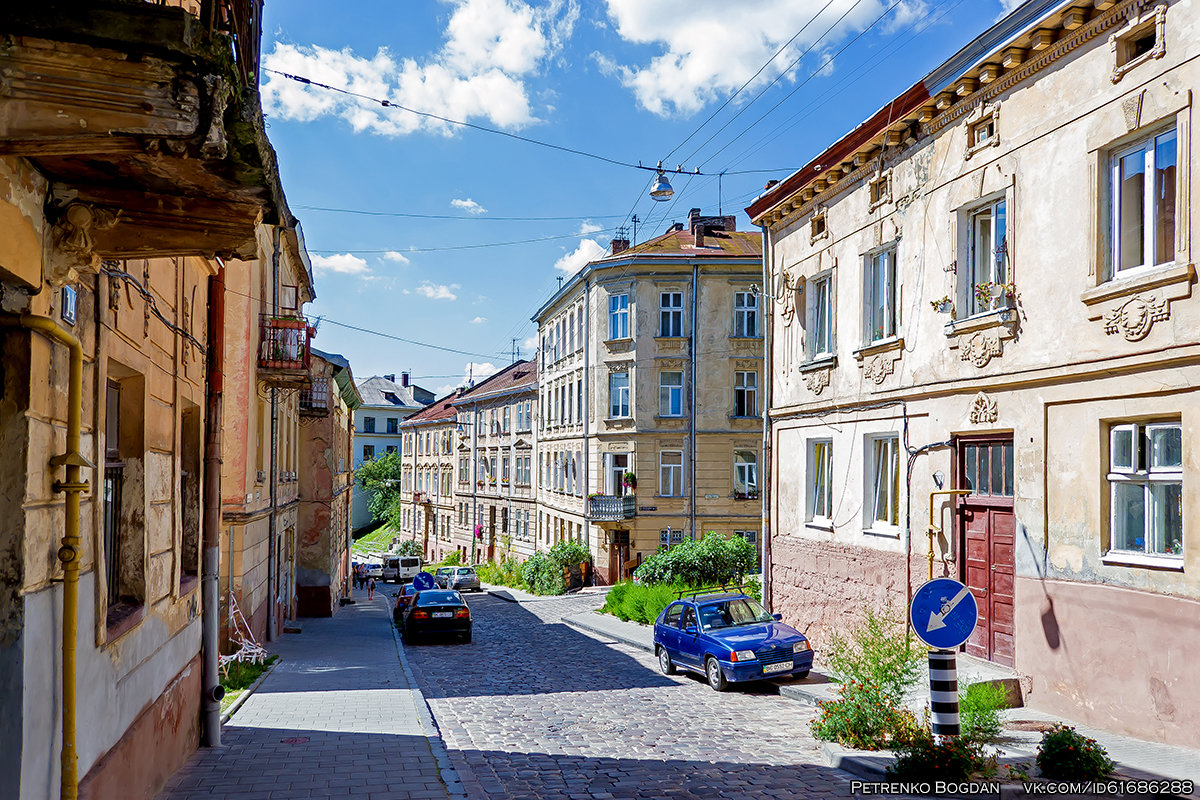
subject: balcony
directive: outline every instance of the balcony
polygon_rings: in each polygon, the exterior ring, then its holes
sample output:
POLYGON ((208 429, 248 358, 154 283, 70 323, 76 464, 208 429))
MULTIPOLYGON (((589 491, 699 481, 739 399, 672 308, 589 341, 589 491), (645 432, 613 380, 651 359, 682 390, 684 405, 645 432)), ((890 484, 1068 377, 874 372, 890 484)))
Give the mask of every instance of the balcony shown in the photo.
POLYGON ((619 521, 635 518, 637 509, 636 499, 634 495, 615 496, 609 495, 593 495, 588 498, 588 520, 599 522, 610 521, 619 521))
POLYGON ((305 388, 311 384, 310 368, 310 341, 314 332, 305 319, 264 315, 260 319, 260 332, 258 358, 258 377, 263 382, 273 386, 305 388))
POLYGON ((331 394, 328 379, 320 379, 313 382, 311 386, 300 391, 298 399, 299 410, 300 416, 317 417, 329 416, 331 410, 331 394))
POLYGON ((431 499, 428 493, 420 491, 413 491, 413 502, 419 504, 426 504, 431 502, 431 499))

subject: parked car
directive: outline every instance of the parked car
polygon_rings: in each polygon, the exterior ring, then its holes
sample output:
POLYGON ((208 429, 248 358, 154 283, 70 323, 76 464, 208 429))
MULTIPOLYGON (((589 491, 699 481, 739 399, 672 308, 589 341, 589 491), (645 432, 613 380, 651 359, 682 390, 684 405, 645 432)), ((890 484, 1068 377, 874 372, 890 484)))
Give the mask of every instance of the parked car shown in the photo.
POLYGON ((446 588, 462 591, 481 591, 481 584, 476 570, 472 567, 457 567, 447 578, 448 584, 446 588))
POLYGON ((463 597, 458 591, 442 589, 419 590, 408 603, 402 615, 401 634, 410 643, 415 641, 418 636, 430 633, 457 633, 465 643, 470 643, 472 634, 472 619, 469 607, 463 597))
POLYGON ((407 606, 418 591, 411 582, 402 586, 401 590, 392 594, 396 598, 393 609, 393 620, 399 625, 402 621, 403 614, 407 606))
POLYGON ((654 644, 661 672, 669 675, 680 669, 696 672, 704 676, 713 690, 724 691, 729 683, 784 677, 807 677, 811 669, 814 655, 809 642, 802 633, 780 621, 782 615, 769 613, 756 601, 741 592, 723 592, 718 594, 701 594, 685 595, 665 608, 654 624, 654 644))
POLYGON ((454 574, 457 567, 451 566, 438 567, 433 576, 438 587, 445 588, 449 588, 449 577, 454 574))
POLYGON ((416 556, 404 556, 393 554, 386 554, 382 566, 382 579, 402 583, 410 581, 421 571, 421 559, 416 556))
POLYGON ((366 570, 365 574, 366 578, 374 578, 381 581, 383 577, 382 564, 369 562, 365 564, 366 570))

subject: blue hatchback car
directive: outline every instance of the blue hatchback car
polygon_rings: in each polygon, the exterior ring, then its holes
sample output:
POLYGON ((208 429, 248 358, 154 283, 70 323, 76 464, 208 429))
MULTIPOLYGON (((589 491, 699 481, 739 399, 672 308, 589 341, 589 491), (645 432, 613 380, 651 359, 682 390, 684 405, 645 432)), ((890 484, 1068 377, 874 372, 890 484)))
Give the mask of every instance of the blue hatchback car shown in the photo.
POLYGON ((806 637, 794 628, 779 621, 782 617, 767 612, 757 601, 742 593, 724 592, 719 594, 700 594, 682 597, 667 607, 654 624, 654 643, 661 671, 665 674, 673 674, 677 668, 701 673, 715 691, 723 691, 729 683, 781 677, 806 677, 811 670, 814 654, 806 637))

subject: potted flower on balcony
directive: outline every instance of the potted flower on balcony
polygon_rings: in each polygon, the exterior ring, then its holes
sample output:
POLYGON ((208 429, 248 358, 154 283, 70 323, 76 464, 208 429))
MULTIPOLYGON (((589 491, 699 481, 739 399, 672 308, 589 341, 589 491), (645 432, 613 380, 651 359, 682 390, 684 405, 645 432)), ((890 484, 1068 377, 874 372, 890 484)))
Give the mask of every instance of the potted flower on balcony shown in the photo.
POLYGON ((477 487, 481 488, 484 487, 485 483, 486 482, 482 479, 478 479, 480 480, 477 480, 477 487))
POLYGON ((974 284, 974 295, 981 309, 989 310, 998 309, 1011 303, 1015 293, 1015 286, 1014 282, 998 283, 991 281, 974 284))
POLYGON ((635 473, 627 471, 622 474, 622 486, 631 491, 631 492, 635 492, 637 487, 637 479, 635 473))
POLYGON ((604 496, 598 492, 594 492, 587 495, 587 500, 592 501, 598 498, 604 496))

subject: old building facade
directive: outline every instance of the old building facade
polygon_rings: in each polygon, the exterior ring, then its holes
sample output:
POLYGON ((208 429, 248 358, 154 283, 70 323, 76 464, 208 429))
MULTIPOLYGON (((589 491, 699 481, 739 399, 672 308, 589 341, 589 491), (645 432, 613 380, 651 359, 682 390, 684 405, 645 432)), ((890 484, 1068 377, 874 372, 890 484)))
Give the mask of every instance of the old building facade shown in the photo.
POLYGON ((611 582, 626 578, 642 559, 662 547, 711 531, 744 536, 757 544, 761 520, 758 474, 762 419, 763 340, 758 307, 761 260, 760 234, 735 231, 734 217, 704 217, 694 208, 687 223, 632 248, 623 240, 615 240, 612 255, 588 264, 537 312, 542 359, 538 427, 538 545, 545 548, 565 538, 585 541, 593 553, 598 579, 611 582))
MULTIPOLYGON (((399 422, 435 401, 434 394, 423 388, 410 383, 409 373, 402 373, 398 384, 394 374, 368 377, 358 385, 364 403, 355 413, 356 446, 354 466, 388 453, 399 453, 402 447, 399 422)), ((356 484, 353 493, 353 527, 357 529, 370 524, 373 520, 369 509, 370 495, 362 486, 356 484)))
POLYGON ((400 529, 402 540, 420 541, 425 560, 440 561, 450 550, 459 549, 451 544, 455 494, 453 489, 454 443, 458 439, 456 413, 453 394, 433 402, 400 423, 402 463, 400 529))
POLYGON ((747 211, 767 231, 770 299, 771 457, 769 584, 775 609, 795 618, 821 615, 812 632, 818 641, 846 620, 845 610, 889 604, 899 611, 928 574, 962 579, 975 593, 982 615, 966 653, 1012 666, 1027 679, 1028 702, 1099 727, 1186 745, 1200 724, 1200 692, 1182 667, 1200 657, 1200 505, 1197 427, 1200 423, 1200 309, 1195 298, 1194 111, 1200 19, 1196 2, 1025 3, 863 124, 756 200, 747 211))

